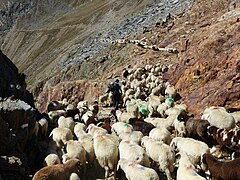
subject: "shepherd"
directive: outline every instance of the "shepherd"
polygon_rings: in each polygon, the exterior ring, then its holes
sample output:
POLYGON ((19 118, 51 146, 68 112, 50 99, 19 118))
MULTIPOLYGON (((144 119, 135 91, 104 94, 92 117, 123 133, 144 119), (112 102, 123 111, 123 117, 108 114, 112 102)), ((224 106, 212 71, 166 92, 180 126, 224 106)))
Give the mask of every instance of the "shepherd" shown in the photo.
POLYGON ((114 108, 117 110, 122 97, 122 92, 121 87, 119 83, 119 80, 117 79, 116 78, 115 82, 111 82, 108 86, 108 90, 107 93, 112 92, 113 96, 112 94, 112 100, 114 108))

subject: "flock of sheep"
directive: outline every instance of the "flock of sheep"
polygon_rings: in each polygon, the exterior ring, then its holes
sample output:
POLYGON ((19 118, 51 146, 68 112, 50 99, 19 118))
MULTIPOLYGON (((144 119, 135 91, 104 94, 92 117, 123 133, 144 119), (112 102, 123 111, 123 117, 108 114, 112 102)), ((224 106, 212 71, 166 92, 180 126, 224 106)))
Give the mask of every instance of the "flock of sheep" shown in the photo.
POLYGON ((145 36, 142 40, 126 39, 117 39, 113 41, 105 39, 103 39, 100 41, 109 43, 114 44, 127 44, 129 43, 134 44, 145 49, 150 49, 154 51, 159 51, 173 53, 178 53, 177 49, 175 48, 162 48, 158 47, 155 45, 150 45, 146 42, 147 40, 147 39, 145 36))
POLYGON ((49 107, 48 112, 49 120, 42 119, 37 122, 33 132, 37 135, 45 137, 48 136, 47 130, 51 129, 50 136, 52 140, 49 143, 43 168, 36 172, 33 178, 35 180, 43 178, 48 179, 89 179, 85 173, 91 169, 96 169, 91 173, 95 174, 95 179, 99 178, 97 172, 97 168, 102 168, 105 172, 105 179, 110 178, 120 179, 120 168, 124 173, 126 178, 130 180, 156 180, 162 178, 182 180, 203 179, 233 179, 235 180, 240 178, 240 158, 235 158, 240 147, 240 129, 239 131, 240 111, 228 112, 224 107, 210 107, 204 110, 200 119, 193 119, 188 116, 187 107, 185 104, 178 104, 175 102, 177 95, 176 89, 167 82, 163 81, 162 74, 167 71, 167 66, 157 65, 148 65, 143 68, 134 68, 123 71, 122 88, 123 95, 122 106, 119 110, 110 109, 105 107, 111 103, 111 93, 100 96, 98 101, 91 105, 86 101, 79 102, 76 108, 65 100, 58 102, 53 102, 49 107), (231 152, 228 157, 232 159, 225 160, 223 157, 226 152, 231 152), (216 159, 221 157, 221 161, 216 159))

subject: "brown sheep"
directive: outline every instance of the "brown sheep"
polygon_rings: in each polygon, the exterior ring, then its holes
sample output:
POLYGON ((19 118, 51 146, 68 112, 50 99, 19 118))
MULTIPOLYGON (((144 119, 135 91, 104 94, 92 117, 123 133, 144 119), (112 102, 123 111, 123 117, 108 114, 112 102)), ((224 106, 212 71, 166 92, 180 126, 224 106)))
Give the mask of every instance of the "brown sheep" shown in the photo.
POLYGON ((193 138, 200 140, 204 140, 204 141, 208 138, 207 127, 211 125, 210 124, 208 121, 199 119, 188 119, 186 123, 186 126, 187 136, 193 138))
POLYGON ((65 180, 70 178, 71 173, 75 173, 79 174, 81 170, 81 166, 82 168, 80 161, 76 159, 71 159, 65 164, 61 164, 49 166, 43 168, 36 172, 33 178, 33 180, 54 180, 52 179, 61 180, 65 180))
POLYGON ((155 128, 155 126, 153 124, 146 122, 142 119, 134 118, 130 118, 129 121, 129 125, 130 123, 133 127, 134 131, 140 131, 142 132, 144 136, 148 136, 151 130, 155 128))
POLYGON ((222 179, 227 180, 236 180, 240 178, 240 159, 236 159, 231 161, 227 161, 223 162, 224 161, 219 161, 212 155, 208 153, 206 153, 203 155, 202 162, 205 164, 207 164, 209 170, 212 177, 212 180, 218 180, 222 179))

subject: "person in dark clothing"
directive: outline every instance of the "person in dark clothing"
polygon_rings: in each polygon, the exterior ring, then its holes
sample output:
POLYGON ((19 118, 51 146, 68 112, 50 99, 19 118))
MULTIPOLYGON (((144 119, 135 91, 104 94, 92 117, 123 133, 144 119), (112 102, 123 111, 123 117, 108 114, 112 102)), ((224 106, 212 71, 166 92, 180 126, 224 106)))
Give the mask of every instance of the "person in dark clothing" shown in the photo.
POLYGON ((118 109, 118 106, 121 100, 122 96, 122 92, 121 87, 119 83, 119 80, 117 79, 116 78, 115 82, 111 82, 108 86, 108 90, 107 93, 112 92, 113 95, 112 96, 113 106, 116 108, 114 109, 118 109))

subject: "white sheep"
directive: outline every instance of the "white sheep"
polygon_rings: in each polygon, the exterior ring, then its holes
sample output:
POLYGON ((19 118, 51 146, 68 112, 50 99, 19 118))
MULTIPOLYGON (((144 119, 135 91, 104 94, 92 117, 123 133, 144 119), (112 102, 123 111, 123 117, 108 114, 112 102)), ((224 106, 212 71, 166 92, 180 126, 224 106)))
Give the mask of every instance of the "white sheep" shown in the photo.
POLYGON ((151 65, 146 65, 145 68, 146 71, 150 72, 153 66, 151 65))
MULTIPOLYGON (((126 104, 126 108, 127 112, 131 114, 133 116, 131 117, 136 117, 137 118, 139 114, 139 110, 137 104, 136 103, 128 102, 126 104)), ((119 116, 119 118, 123 119, 122 115, 123 116, 122 114, 120 118, 119 116)))
POLYGON ((137 87, 136 91, 134 95, 135 99, 138 99, 139 98, 141 94, 141 90, 140 87, 137 87))
POLYGON ((173 126, 173 122, 177 119, 177 115, 171 115, 169 116, 165 119, 156 125, 156 127, 163 128, 163 127, 169 130, 171 130, 171 129, 173 126))
POLYGON ((182 111, 180 112, 187 112, 188 111, 187 106, 186 104, 182 103, 180 104, 175 104, 174 107, 180 110, 182 111))
POLYGON ((169 108, 173 106, 174 104, 174 99, 172 98, 166 98, 164 102, 166 105, 167 103, 167 105, 169 108))
POLYGON ((97 126, 93 124, 90 124, 87 128, 88 134, 92 135, 93 137, 99 134, 103 134, 103 133, 107 134, 108 133, 107 130, 97 126))
POLYGON ((164 99, 162 96, 149 95, 148 99, 149 98, 148 100, 150 108, 151 107, 155 110, 157 110, 158 106, 161 104, 164 99))
POLYGON ((61 162, 59 156, 56 154, 50 154, 46 156, 44 160, 43 166, 49 166, 57 164, 61 164, 61 162))
POLYGON ((52 138, 56 143, 57 147, 61 148, 68 140, 72 140, 73 138, 73 136, 71 130, 67 128, 54 128, 50 134, 49 137, 53 136, 52 137, 52 138))
POLYGON ((213 106, 208 108, 207 108, 203 111, 202 116, 201 118, 208 121, 212 126, 215 126, 220 129, 231 129, 235 127, 235 120, 233 116, 227 112, 225 108, 223 107, 217 107, 213 106))
POLYGON ((152 77, 153 73, 149 73, 146 79, 146 83, 148 84, 152 82, 151 75, 152 77))
POLYGON ((72 117, 69 117, 65 118, 64 116, 60 116, 62 117, 59 117, 58 122, 58 127, 61 128, 66 128, 70 129, 72 133, 74 133, 74 129, 75 123, 72 117))
POLYGON ((165 112, 169 107, 166 103, 162 103, 158 106, 157 111, 161 116, 161 117, 165 117, 165 112))
POLYGON ((124 96, 122 102, 123 100, 123 107, 125 107, 128 101, 131 101, 131 98, 128 96, 124 96))
POLYGON ((152 124, 156 127, 157 127, 157 125, 162 123, 162 122, 166 120, 165 118, 150 117, 149 117, 147 118, 145 118, 144 121, 152 124))
POLYGON ((87 132, 85 132, 86 126, 86 125, 82 123, 76 123, 74 127, 74 133, 78 139, 80 135, 81 136, 83 134, 87 132))
POLYGON ((205 178, 204 178, 198 174, 197 174, 196 170, 197 171, 194 166, 189 159, 186 153, 182 152, 180 152, 181 157, 179 161, 179 166, 177 172, 177 178, 175 179, 180 180, 205 180, 205 178))
POLYGON ((116 138, 111 135, 107 134, 98 134, 98 135, 94 137, 94 151, 97 159, 101 167, 105 169, 105 178, 107 179, 109 175, 109 172, 112 171, 114 172, 114 178, 116 178, 116 171, 118 160, 118 146, 119 144, 115 141, 112 139, 116 138))
POLYGON ((69 103, 68 102, 66 98, 62 99, 64 100, 58 101, 58 102, 64 106, 66 107, 69 103))
POLYGON ((125 173, 127 179, 130 180, 159 180, 159 177, 156 171, 150 168, 148 168, 134 162, 129 161, 125 159, 120 159, 118 163, 118 167, 122 167, 121 168, 125 173))
POLYGON ((144 136, 142 139, 142 147, 143 145, 146 149, 146 152, 149 157, 156 162, 160 163, 159 164, 159 169, 164 172, 165 172, 166 175, 168 180, 170 180, 172 179, 171 174, 172 171, 173 173, 174 167, 175 157, 175 153, 173 149, 168 145, 167 145, 160 141, 156 141, 147 136, 144 136))
POLYGON ((134 80, 134 75, 132 74, 130 74, 127 78, 128 81, 131 82, 134 80))
POLYGON ((143 147, 139 146, 139 145, 132 141, 126 140, 122 140, 119 145, 119 149, 120 159, 126 159, 130 161, 132 161, 144 166, 149 167, 150 165, 149 157, 147 155, 143 147))
POLYGON ((57 125, 57 122, 60 116, 66 116, 66 111, 64 110, 57 110, 53 111, 50 111, 48 114, 50 121, 49 122, 53 125, 57 125))
POLYGON ((78 136, 78 140, 82 146, 83 146, 86 151, 86 159, 89 164, 93 165, 95 160, 95 156, 93 144, 93 139, 92 135, 86 133, 82 133, 82 134, 78 136))
POLYGON ((119 138, 123 140, 129 140, 135 142, 137 144, 139 144, 140 143, 143 136, 143 133, 140 131, 133 131, 131 132, 126 132, 119 134, 119 138))
POLYGON ((134 76, 135 77, 133 78, 140 79, 143 74, 144 70, 143 68, 137 68, 133 74, 134 76))
POLYGON ((171 133, 165 128, 155 128, 151 130, 149 134, 149 137, 157 141, 162 141, 167 144, 170 144, 171 142, 171 133))
POLYGON ((67 161, 67 160, 72 159, 76 159, 80 160, 81 163, 83 168, 83 172, 85 173, 86 169, 86 152, 83 146, 82 146, 80 142, 72 140, 70 140, 66 142, 66 149, 67 153, 62 156, 63 162, 64 163, 68 162, 67 161))
POLYGON ((237 112, 228 113, 233 116, 236 124, 240 122, 240 111, 235 111, 237 112))
POLYGON ((179 115, 183 112, 179 109, 174 107, 172 107, 170 108, 165 111, 165 115, 169 116, 172 115, 179 115))
POLYGON ((112 132, 116 134, 117 135, 119 135, 123 133, 132 132, 133 130, 133 129, 132 125, 125 123, 121 122, 117 122, 113 124, 112 127, 112 132))
POLYGON ((151 82, 155 82, 157 78, 154 74, 152 75, 151 76, 151 82))
POLYGON ((149 82, 151 83, 146 84, 146 87, 150 88, 149 89, 149 91, 147 92, 151 93, 152 89, 153 89, 158 85, 154 82, 149 82))
POLYGON ((87 109, 88 107, 88 101, 80 101, 79 103, 78 101, 77 108, 79 109, 83 108, 87 109))
POLYGON ((80 180, 80 177, 75 173, 71 173, 69 180, 80 180))
POLYGON ((154 70, 155 75, 156 74, 160 74, 162 70, 162 66, 161 65, 157 65, 154 70))
POLYGON ((134 118, 135 116, 131 113, 125 112, 119 111, 121 110, 116 110, 116 114, 118 121, 125 123, 128 123, 130 118, 134 118))
POLYGON ((167 83, 165 91, 165 95, 168 97, 173 98, 175 98, 177 94, 177 92, 174 86, 173 86, 168 83, 167 83))
POLYGON ((201 141, 196 140, 191 138, 175 137, 176 138, 173 138, 170 144, 170 146, 178 150, 179 151, 185 152, 189 157, 190 161, 196 166, 200 164, 201 168, 204 169, 203 163, 201 162, 201 158, 204 153, 210 153, 210 150, 207 144, 201 141))
POLYGON ((175 129, 175 135, 181 137, 185 136, 186 134, 186 128, 184 122, 178 121, 180 120, 175 119, 173 123, 173 125, 175 129))

